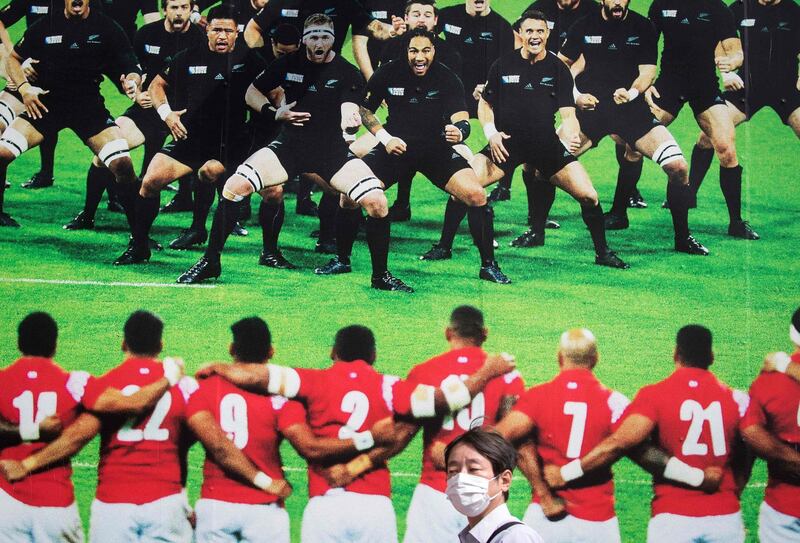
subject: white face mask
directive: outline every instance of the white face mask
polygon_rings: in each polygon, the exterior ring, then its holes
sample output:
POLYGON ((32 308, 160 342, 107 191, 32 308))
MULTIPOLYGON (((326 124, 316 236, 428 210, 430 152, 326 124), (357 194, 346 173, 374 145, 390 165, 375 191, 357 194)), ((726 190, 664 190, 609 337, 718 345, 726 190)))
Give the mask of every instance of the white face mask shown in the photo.
POLYGON ((493 496, 488 496, 488 487, 490 482, 500 476, 499 475, 490 479, 466 473, 458 473, 447 480, 446 494, 456 510, 467 517, 474 517, 484 512, 494 498, 498 496, 501 492, 499 492, 493 496))

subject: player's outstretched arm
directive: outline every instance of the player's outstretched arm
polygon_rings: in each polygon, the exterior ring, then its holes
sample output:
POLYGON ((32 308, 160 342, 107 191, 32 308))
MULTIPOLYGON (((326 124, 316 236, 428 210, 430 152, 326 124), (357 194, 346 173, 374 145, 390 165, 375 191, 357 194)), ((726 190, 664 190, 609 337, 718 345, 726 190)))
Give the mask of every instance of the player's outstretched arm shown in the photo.
POLYGON ((88 409, 94 413, 102 415, 114 415, 137 416, 148 412, 153 409, 164 394, 182 378, 184 369, 183 360, 176 358, 166 357, 163 362, 164 377, 152 383, 141 388, 131 395, 125 395, 120 390, 110 387, 105 389, 88 409))
POLYGON ((49 442, 59 437, 63 430, 63 426, 59 417, 55 415, 50 415, 40 422, 26 428, 12 424, 0 418, 0 447, 4 447, 17 445, 25 441, 40 441, 49 442))
POLYGON ((762 425, 758 424, 753 424, 741 430, 741 436, 750 448, 759 456, 781 471, 783 475, 792 478, 796 484, 800 483, 800 453, 779 439, 762 425))
POLYGON ((730 463, 734 478, 737 496, 740 496, 751 476, 753 466, 755 459, 755 454, 747 445, 740 434, 736 434, 730 456, 730 463))
MULTIPOLYGON (((196 378, 201 379, 207 378, 213 375, 219 375, 233 384, 248 391, 261 394, 269 394, 270 374, 270 369, 271 364, 238 364, 216 363, 204 366, 196 372, 196 378)), ((294 397, 284 394, 282 394, 287 397, 294 397)))
POLYGON ((68 459, 78 453, 100 430, 101 424, 99 419, 90 413, 81 413, 74 422, 63 431, 59 437, 42 449, 20 461, 8 460, 0 461, 0 473, 11 482, 25 478, 31 473, 48 467, 68 459))
POLYGON ((244 453, 238 449, 222 430, 210 411, 199 411, 190 417, 187 422, 189 428, 203 445, 207 453, 227 474, 264 491, 286 498, 291 494, 291 487, 285 479, 273 479, 257 469, 244 453))
POLYGON ((367 45, 369 37, 362 35, 354 34, 352 37, 352 48, 354 59, 365 80, 369 80, 372 76, 374 72, 368 50, 367 45))
POLYGON ((244 33, 244 39, 248 46, 252 49, 263 47, 265 44, 263 35, 263 31, 256 21, 252 19, 246 25, 244 33))
POLYGON ((328 463, 345 462, 351 459, 360 452, 371 448, 374 444, 374 439, 370 430, 354 434, 352 438, 344 439, 317 436, 307 423, 299 423, 291 426, 282 431, 283 434, 302 457, 311 462, 322 463, 328 463))
POLYGON ((518 448, 518 466, 528 481, 534 493, 539 497, 541 506, 544 514, 549 520, 557 520, 563 517, 566 513, 566 509, 564 500, 554 493, 543 478, 541 462, 535 445, 533 441, 527 441, 518 448))
POLYGON ((635 463, 653 476, 660 477, 711 493, 716 492, 722 480, 723 472, 721 467, 712 466, 702 470, 688 465, 676 457, 671 457, 663 450, 653 444, 649 439, 628 451, 626 455, 635 463))

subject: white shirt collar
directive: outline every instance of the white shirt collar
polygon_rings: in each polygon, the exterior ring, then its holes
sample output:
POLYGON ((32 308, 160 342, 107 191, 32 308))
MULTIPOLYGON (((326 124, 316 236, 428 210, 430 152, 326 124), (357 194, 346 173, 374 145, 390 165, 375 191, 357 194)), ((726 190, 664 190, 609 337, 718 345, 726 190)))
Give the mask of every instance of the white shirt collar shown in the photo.
POLYGON ((472 539, 466 539, 467 534, 471 535, 477 543, 485 543, 498 527, 508 522, 518 520, 510 514, 506 503, 503 503, 493 510, 476 525, 470 530, 467 526, 459 535, 460 541, 472 541, 472 539))

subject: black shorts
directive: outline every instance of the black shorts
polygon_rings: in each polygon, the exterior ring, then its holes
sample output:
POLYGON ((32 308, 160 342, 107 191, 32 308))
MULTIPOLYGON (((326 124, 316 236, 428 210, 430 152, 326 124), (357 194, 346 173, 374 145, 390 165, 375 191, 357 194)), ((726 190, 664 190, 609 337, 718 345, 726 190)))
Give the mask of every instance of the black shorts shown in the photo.
POLYGON ((399 181, 406 179, 411 180, 416 172, 420 172, 439 188, 444 190, 446 184, 455 173, 461 170, 470 168, 468 162, 446 142, 426 143, 415 142, 407 144, 407 151, 399 156, 387 153, 382 144, 377 144, 363 159, 364 161, 387 188, 399 181))
POLYGON ((630 102, 618 105, 611 100, 601 101, 594 110, 577 110, 577 116, 581 131, 592 141, 592 145, 596 147, 605 135, 616 134, 631 146, 642 137, 661 124, 654 116, 643 98, 639 98, 630 102))
POLYGON ((155 140, 159 140, 159 145, 163 144, 163 142, 170 133, 165 123, 160 118, 154 108, 143 108, 137 104, 133 104, 121 115, 131 120, 144 135, 146 141, 155 140))
POLYGON ((26 111, 19 115, 30 123, 37 131, 43 135, 56 133, 65 128, 71 129, 84 143, 90 138, 111 127, 115 127, 114 119, 104 105, 104 101, 101 95, 83 97, 79 99, 48 94, 39 97, 41 101, 48 110, 40 119, 32 119, 26 111))
POLYGON ((254 153, 258 150, 269 145, 269 143, 276 139, 280 131, 282 124, 273 120, 260 118, 259 114, 251 113, 251 117, 247 124, 247 128, 248 136, 250 140, 248 156, 254 153))
POLYGON ((239 133, 223 140, 218 134, 213 136, 205 134, 198 130, 189 129, 189 136, 183 140, 172 140, 158 152, 164 154, 189 167, 195 172, 209 160, 216 160, 222 163, 226 169, 233 169, 247 158, 247 152, 249 148, 249 141, 243 127, 239 133), (195 136, 195 132, 201 132, 195 136))
POLYGON ((655 104, 660 108, 670 113, 673 117, 677 117, 684 104, 688 102, 695 116, 707 110, 712 106, 725 104, 716 74, 710 76, 684 75, 662 71, 654 85, 660 95, 660 98, 653 97, 655 104))
POLYGON ((760 110, 765 107, 770 107, 777 113, 784 124, 788 124, 788 119, 791 114, 800 107, 800 91, 797 90, 795 82, 788 82, 766 88, 760 85, 752 85, 748 88, 735 91, 726 91, 723 96, 729 102, 746 115, 748 120, 760 110))
POLYGON ((287 135, 285 132, 281 132, 267 147, 273 151, 286 171, 290 180, 299 173, 316 173, 329 183, 333 176, 349 161, 357 158, 350 150, 341 136, 326 141, 310 140, 305 140, 287 135))
MULTIPOLYGON (((548 180, 566 166, 577 160, 561 142, 554 131, 550 135, 524 136, 520 134, 513 134, 504 143, 509 155, 504 163, 494 163, 505 172, 505 176, 511 176, 516 168, 522 164, 527 164, 538 170, 543 177, 548 180)), ((489 144, 480 151, 491 160, 492 156, 489 144)))

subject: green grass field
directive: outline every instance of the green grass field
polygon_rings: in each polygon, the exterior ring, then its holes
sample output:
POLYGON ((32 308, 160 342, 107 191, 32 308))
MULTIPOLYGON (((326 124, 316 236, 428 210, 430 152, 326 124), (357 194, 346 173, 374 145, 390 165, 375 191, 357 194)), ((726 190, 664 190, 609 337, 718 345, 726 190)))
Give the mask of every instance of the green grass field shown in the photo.
MULTIPOLYGON (((369 288, 369 257, 364 239, 355 244, 354 274, 319 279, 311 270, 328 259, 311 251, 316 220, 293 215, 294 199, 289 198, 282 242, 285 254, 300 270, 278 271, 257 266, 261 234, 254 223, 249 238, 231 238, 223 258, 223 277, 209 288, 166 288, 199 257, 199 251, 155 253, 150 264, 119 269, 110 265, 125 247, 128 234, 124 216, 100 210, 95 232, 66 232, 61 227, 81 208, 90 153, 71 133, 61 133, 53 188, 31 192, 18 187, 38 166, 38 151, 29 152, 9 168, 6 208, 24 227, 0 230, 0 359, 5 364, 16 359, 16 325, 30 310, 50 311, 62 327, 57 360, 65 367, 100 374, 121 362, 121 326, 130 311, 146 307, 165 319, 165 354, 183 356, 192 370, 208 360, 227 360, 228 326, 242 316, 257 314, 267 319, 273 332, 277 363, 325 368, 334 332, 343 325, 360 322, 373 328, 379 341, 378 370, 403 376, 412 366, 446 349, 443 331, 450 309, 465 302, 484 309, 491 330, 487 349, 513 352, 528 386, 552 378, 557 370, 555 351, 559 333, 568 327, 587 326, 598 336, 602 359, 596 371, 605 384, 632 397, 640 387, 670 374, 674 334, 681 325, 695 321, 709 326, 715 334, 716 361, 712 369, 731 386, 746 389, 757 374, 764 352, 788 348, 787 323, 800 298, 799 194, 796 188, 798 142, 772 111, 764 111, 738 130, 738 148, 745 175, 744 212, 763 239, 750 243, 726 236, 727 218, 715 161, 690 219, 694 234, 712 251, 708 258, 673 253, 670 214, 659 207, 665 193, 665 176, 651 163, 646 163, 640 188, 650 208, 630 211, 631 229, 608 234, 611 245, 632 267, 624 272, 594 266, 590 241, 575 202, 561 192, 552 212, 563 228, 549 233, 545 248, 512 250, 507 243, 523 230, 526 215, 524 186, 515 178, 512 201, 496 205, 497 258, 514 284, 504 287, 477 280, 478 256, 464 225, 451 261, 424 264, 417 259, 437 239, 446 196, 421 177, 414 182, 412 222, 394 225, 389 269, 418 290, 412 295, 378 292, 369 288), (39 283, 26 280, 97 281, 90 285, 39 283), (150 286, 115 286, 113 282, 154 283, 150 286)), ((616 467, 617 507, 624 542, 644 541, 651 493, 649 476, 625 460, 616 467)), ((392 462, 394 499, 400 533, 404 531, 406 509, 420 469, 420 438, 392 462)), ((617 174, 612 142, 606 140, 582 159, 608 209, 617 174)), ((300 516, 307 499, 304 462, 287 445, 283 457, 296 493, 287 501, 295 541, 299 541, 300 516)), ((85 525, 95 488, 96 441, 76 456, 74 479, 85 525)), ((750 542, 756 540, 757 512, 766 480, 764 463, 758 462, 742 502, 750 542)), ((152 233, 164 246, 191 221, 188 214, 159 216, 152 233)), ((687 107, 671 129, 687 156, 698 131, 687 107)), ((511 511, 521 517, 531 494, 521 474, 512 487, 511 511)), ((198 497, 203 452, 196 446, 191 453, 190 496, 198 497)), ((527 3, 521 0, 495 1, 496 9, 512 21, 527 3)), ((109 108, 117 115, 127 107, 126 100, 106 86, 109 108)), ((473 124, 472 149, 484 145, 478 124, 473 124)), ((646 13, 645 1, 634 6, 646 13)))

